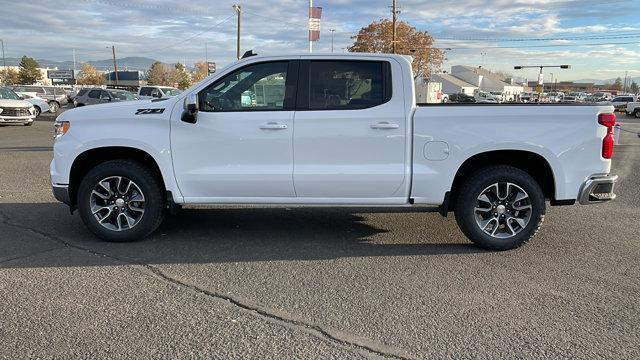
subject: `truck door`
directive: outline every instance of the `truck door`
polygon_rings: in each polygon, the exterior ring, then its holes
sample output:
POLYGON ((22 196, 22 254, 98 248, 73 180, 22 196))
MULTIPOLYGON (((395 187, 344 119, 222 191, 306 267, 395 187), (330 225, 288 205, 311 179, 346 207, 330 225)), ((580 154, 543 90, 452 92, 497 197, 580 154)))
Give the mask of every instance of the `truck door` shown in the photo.
POLYGON ((399 203, 406 202, 405 186, 407 133, 406 116, 400 65, 395 62, 381 61, 327 60, 309 58, 301 62, 296 113, 294 123, 294 183, 297 196, 309 198, 333 199, 328 202, 378 202, 399 203))
POLYGON ((294 198, 293 179, 293 123, 298 61, 270 61, 250 64, 231 72, 199 92, 197 122, 193 124, 180 121, 180 111, 174 111, 172 117, 171 148, 176 179, 186 202, 214 202, 229 201, 260 202, 259 198, 294 198))

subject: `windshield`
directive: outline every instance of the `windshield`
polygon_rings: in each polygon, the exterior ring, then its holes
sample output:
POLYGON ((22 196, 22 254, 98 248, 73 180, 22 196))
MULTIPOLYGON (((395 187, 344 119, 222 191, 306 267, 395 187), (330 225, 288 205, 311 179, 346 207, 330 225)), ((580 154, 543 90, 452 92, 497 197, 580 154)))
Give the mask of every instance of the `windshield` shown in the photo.
POLYGON ((110 95, 114 98, 118 100, 124 101, 129 100, 135 100, 136 98, 134 95, 128 92, 122 91, 109 91, 110 95))
POLYGON ((174 96, 178 95, 183 91, 177 90, 179 89, 168 88, 164 88, 162 89, 165 94, 166 95, 170 96, 174 96))
POLYGON ((16 100, 20 100, 20 97, 13 91, 9 89, 5 88, 0 88, 0 99, 7 99, 16 100))

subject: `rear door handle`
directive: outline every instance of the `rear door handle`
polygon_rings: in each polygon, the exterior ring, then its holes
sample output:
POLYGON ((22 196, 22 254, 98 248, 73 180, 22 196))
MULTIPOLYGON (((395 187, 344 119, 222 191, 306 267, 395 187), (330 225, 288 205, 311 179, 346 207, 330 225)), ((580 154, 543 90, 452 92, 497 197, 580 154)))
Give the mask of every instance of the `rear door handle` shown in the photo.
POLYGON ((373 129, 398 129, 400 125, 393 123, 384 122, 380 122, 376 124, 372 124, 371 127, 373 129))
POLYGON ((261 125, 260 128, 260 129, 267 130, 282 130, 287 129, 288 126, 285 124, 279 124, 275 122, 269 122, 269 123, 261 125))

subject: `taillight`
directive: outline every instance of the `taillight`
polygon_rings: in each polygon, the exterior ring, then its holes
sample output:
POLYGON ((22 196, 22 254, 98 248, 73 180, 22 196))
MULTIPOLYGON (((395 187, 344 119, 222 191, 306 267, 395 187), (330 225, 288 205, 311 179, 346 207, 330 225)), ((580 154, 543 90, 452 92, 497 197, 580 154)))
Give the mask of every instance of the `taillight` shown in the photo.
POLYGON ((615 114, 598 114, 598 123, 602 125, 607 127, 607 133, 603 140, 602 151, 602 157, 606 159, 611 159, 613 155, 614 151, 614 142, 615 144, 614 135, 614 127, 616 123, 616 118, 615 114))

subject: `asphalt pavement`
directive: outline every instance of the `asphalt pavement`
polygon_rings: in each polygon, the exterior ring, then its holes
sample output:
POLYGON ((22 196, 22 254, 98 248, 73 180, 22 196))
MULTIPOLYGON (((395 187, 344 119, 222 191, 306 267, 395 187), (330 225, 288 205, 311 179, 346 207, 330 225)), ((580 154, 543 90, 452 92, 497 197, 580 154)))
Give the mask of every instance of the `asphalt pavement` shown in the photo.
MULTIPOLYGON (((209 207, 205 209, 187 209, 169 218, 149 240, 118 245, 99 241, 86 230, 79 218, 52 198, 47 170, 52 154, 52 116, 29 126, 0 126, 0 358, 306 358, 551 358, 603 358, 640 359, 640 194, 640 137, 624 132, 614 155, 613 171, 620 175, 616 201, 602 205, 550 207, 539 235, 523 248, 505 252, 488 252, 470 245, 451 218, 417 209, 407 213, 385 208, 357 208, 209 207)), ((619 117, 624 129, 640 132, 640 120, 619 117)))

